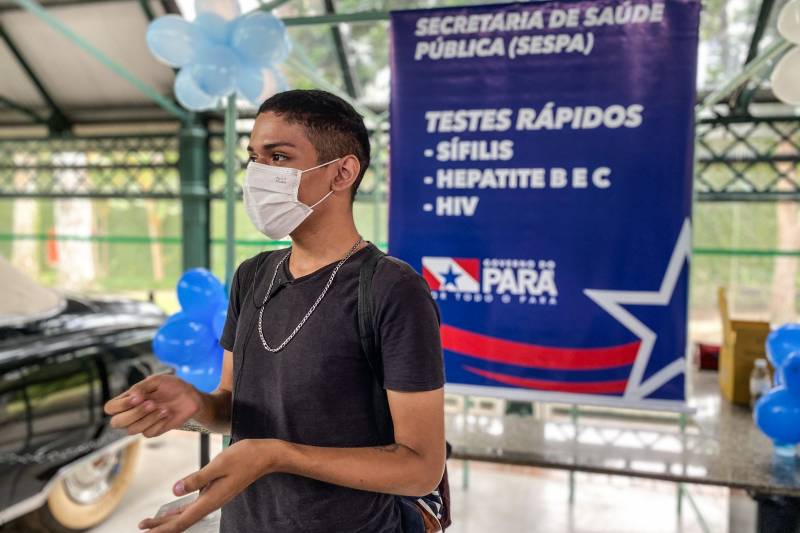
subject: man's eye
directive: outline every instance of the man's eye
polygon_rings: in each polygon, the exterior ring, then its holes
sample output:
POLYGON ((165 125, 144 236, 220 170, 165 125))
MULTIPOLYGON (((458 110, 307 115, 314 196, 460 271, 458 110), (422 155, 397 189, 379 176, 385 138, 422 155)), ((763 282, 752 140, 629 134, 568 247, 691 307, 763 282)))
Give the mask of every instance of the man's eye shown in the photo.
POLYGON ((254 154, 250 154, 252 155, 249 155, 248 160, 251 162, 256 162, 258 157, 254 154))
POLYGON ((280 162, 285 160, 288 158, 283 154, 277 153, 273 153, 271 159, 274 162, 280 162))

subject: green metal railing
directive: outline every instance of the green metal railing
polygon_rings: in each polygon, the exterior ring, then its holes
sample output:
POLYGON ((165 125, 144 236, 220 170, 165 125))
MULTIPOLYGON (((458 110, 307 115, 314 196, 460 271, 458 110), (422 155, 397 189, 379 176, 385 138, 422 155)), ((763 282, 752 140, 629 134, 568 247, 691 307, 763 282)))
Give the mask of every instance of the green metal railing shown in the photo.
MULTIPOLYGON (((98 242, 120 244, 151 244, 156 243, 177 245, 182 243, 183 239, 179 236, 170 236, 154 237, 127 235, 73 235, 65 234, 51 235, 42 233, 32 234, 0 233, 0 241, 28 240, 41 241, 71 241, 98 242)), ((697 247, 693 249, 693 254, 697 256, 739 256, 762 257, 800 257, 800 250, 783 250, 739 248, 719 248, 697 247)), ((235 246, 248 246, 265 248, 289 246, 291 242, 287 240, 239 239, 233 239, 235 246)), ((209 243, 217 245, 225 244, 232 241, 228 239, 212 238, 209 243)), ((384 241, 374 243, 385 250, 389 244, 384 241)))
POLYGON ((800 117, 741 117, 731 116, 702 120, 697 123, 695 182, 696 197, 700 201, 759 201, 800 200, 800 117))
MULTIPOLYGON (((162 134, 98 137, 73 137, 0 140, 0 197, 41 198, 180 199, 184 197, 197 197, 219 200, 226 199, 227 172, 224 161, 224 134, 210 132, 208 139, 207 167, 209 171, 208 188, 202 187, 196 190, 181 187, 179 162, 181 157, 178 134, 162 134), (82 164, 61 164, 56 162, 66 154, 81 153, 82 164), (77 181, 63 177, 77 171, 81 175, 77 181)), ((247 161, 246 145, 249 134, 237 133, 234 142, 238 165, 232 169, 236 176, 233 194, 236 199, 241 197, 241 180, 247 161)), ((373 168, 380 171, 377 181, 378 194, 369 187, 361 191, 356 201, 386 201, 386 192, 382 189, 384 163, 376 146, 373 168)))
MULTIPOLYGON (((177 135, 163 134, 98 137, 72 137, 52 139, 12 139, 0 141, 0 197, 75 198, 146 198, 177 199, 188 196, 225 199, 227 174, 224 165, 224 141, 222 133, 210 133, 209 138, 209 190, 181 188, 179 166, 179 144, 177 135), (86 164, 60 165, 56 162, 61 155, 70 151, 85 154, 86 164), (61 172, 81 171, 82 177, 77 181, 60 179, 61 172)), ((759 201, 800 200, 800 117, 718 117, 699 121, 697 127, 695 190, 697 201, 759 201)), ((379 170, 378 189, 360 190, 359 201, 386 202, 386 191, 383 176, 382 146, 386 142, 373 135, 377 156, 373 166, 379 170)), ((238 133, 235 148, 239 167, 234 169, 239 184, 247 158, 245 149, 247 134, 238 133)), ((236 198, 241 197, 241 189, 237 184, 233 193, 236 198)))

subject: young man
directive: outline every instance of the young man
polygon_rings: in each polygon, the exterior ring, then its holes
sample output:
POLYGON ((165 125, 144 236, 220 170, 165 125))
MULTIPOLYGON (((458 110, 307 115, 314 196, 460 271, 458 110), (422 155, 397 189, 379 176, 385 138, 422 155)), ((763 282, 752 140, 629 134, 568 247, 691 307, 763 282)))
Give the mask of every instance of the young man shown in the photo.
POLYGON ((392 259, 378 260, 372 281, 373 321, 380 344, 382 368, 373 370, 361 347, 357 306, 361 265, 377 250, 358 235, 353 216, 353 199, 370 161, 369 138, 361 116, 345 101, 324 91, 298 91, 279 93, 261 104, 250 138, 250 159, 244 185, 244 205, 255 226, 272 239, 291 234, 292 248, 257 255, 241 263, 233 278, 227 320, 220 343, 225 350, 221 383, 215 392, 206 395, 174 376, 151 376, 105 404, 113 425, 150 438, 181 426, 191 418, 209 430, 232 435, 232 444, 204 468, 174 484, 176 496, 201 490, 198 500, 175 515, 142 521, 138 527, 157 533, 182 532, 207 514, 222 506, 221 533, 347 533, 398 533, 409 530, 408 500, 397 496, 422 496, 434 490, 442 477, 445 459, 443 403, 443 366, 437 309, 423 280, 410 266, 392 259), (386 393, 376 388, 376 371, 382 374, 386 393))

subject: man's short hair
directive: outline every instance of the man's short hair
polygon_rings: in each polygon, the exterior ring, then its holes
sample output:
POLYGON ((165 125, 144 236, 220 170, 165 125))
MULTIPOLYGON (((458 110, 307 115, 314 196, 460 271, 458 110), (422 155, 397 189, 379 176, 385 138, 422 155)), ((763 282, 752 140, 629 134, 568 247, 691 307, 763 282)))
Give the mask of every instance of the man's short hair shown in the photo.
POLYGON ((261 104, 258 113, 273 112, 289 122, 300 124, 305 128, 307 137, 316 150, 319 164, 351 154, 358 158, 361 169, 351 189, 351 200, 355 199, 356 192, 370 163, 370 147, 369 136, 362 116, 347 102, 338 96, 322 90, 290 90, 273 95, 261 104))

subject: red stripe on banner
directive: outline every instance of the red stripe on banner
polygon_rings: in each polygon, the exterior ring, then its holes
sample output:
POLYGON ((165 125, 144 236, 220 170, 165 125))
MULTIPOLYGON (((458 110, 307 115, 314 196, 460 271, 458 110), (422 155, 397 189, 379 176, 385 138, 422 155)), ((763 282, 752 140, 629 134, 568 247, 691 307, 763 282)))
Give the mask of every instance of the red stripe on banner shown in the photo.
POLYGON ((554 348, 496 338, 471 332, 442 324, 441 333, 443 349, 487 361, 504 363, 533 368, 571 370, 593 370, 632 365, 636 358, 640 342, 635 342, 617 346, 598 348, 554 348))
POLYGON ((440 288, 440 282, 436 278, 427 268, 423 267, 422 273, 425 280, 428 284, 430 289, 438 291, 440 288))
POLYGON ((463 366, 466 370, 474 374, 502 383, 522 388, 549 391, 580 393, 610 394, 615 393, 624 393, 627 384, 627 380, 610 381, 602 382, 568 382, 550 381, 526 378, 491 372, 467 366, 463 366))
POLYGON ((479 282, 481 281, 479 275, 479 259, 472 259, 454 258, 453 260, 466 272, 474 279, 479 282))

